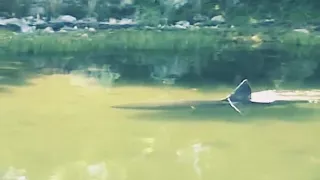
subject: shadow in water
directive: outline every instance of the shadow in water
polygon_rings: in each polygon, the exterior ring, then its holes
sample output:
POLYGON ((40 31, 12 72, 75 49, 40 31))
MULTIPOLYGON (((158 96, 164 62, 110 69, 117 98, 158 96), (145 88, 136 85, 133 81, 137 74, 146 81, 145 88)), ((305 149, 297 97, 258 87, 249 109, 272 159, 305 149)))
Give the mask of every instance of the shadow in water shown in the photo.
POLYGON ((0 93, 6 93, 10 91, 6 88, 2 87, 0 87, 0 93))
POLYGON ((32 67, 26 63, 22 61, 14 61, 10 59, 9 60, 5 60, 1 59, 0 62, 0 92, 9 92, 8 87, 13 86, 22 86, 31 85, 31 84, 28 80, 35 77, 39 75, 32 67))
POLYGON ((201 110, 193 110, 165 111, 157 111, 141 112, 132 116, 133 119, 138 120, 147 120, 170 121, 199 121, 203 120, 212 121, 219 121, 242 122, 265 120, 290 121, 295 122, 316 121, 320 114, 319 108, 313 107, 284 106, 282 107, 258 108, 245 109, 243 114, 241 115, 232 109, 230 108, 205 109, 201 110))

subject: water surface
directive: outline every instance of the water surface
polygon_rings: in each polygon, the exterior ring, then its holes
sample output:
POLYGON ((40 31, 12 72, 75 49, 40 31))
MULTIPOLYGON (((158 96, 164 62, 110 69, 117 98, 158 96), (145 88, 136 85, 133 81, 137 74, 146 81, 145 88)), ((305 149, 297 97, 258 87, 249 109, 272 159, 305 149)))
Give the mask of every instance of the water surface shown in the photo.
POLYGON ((93 81, 85 80, 69 75, 49 75, 32 78, 28 85, 20 86, 2 85, 0 93, 0 140, 1 144, 0 155, 0 176, 18 176, 36 180, 59 179, 71 179, 164 180, 174 180, 178 179, 189 180, 208 179, 241 180, 313 180, 320 179, 320 145, 319 141, 320 129, 319 110, 316 105, 281 108, 248 110, 248 115, 241 117, 231 109, 223 109, 206 112, 195 112, 191 110, 170 112, 148 112, 112 109, 111 105, 143 101, 173 100, 186 99, 217 99, 225 97, 233 88, 226 88, 198 89, 164 86, 130 85, 122 85, 106 88, 93 81))

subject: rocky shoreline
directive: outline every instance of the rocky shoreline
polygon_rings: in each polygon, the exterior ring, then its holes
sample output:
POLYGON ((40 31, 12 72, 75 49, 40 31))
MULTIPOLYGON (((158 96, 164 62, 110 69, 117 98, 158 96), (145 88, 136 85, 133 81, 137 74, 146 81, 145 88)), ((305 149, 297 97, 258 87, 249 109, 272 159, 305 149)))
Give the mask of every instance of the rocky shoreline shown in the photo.
MULTIPOLYGON (((4 29, 16 32, 24 32, 22 33, 34 32, 37 30, 43 30, 48 32, 67 31, 73 31, 79 29, 89 29, 90 31, 112 29, 121 29, 134 28, 138 29, 157 28, 167 28, 184 29, 188 28, 192 26, 190 22, 186 21, 180 21, 173 25, 167 25, 169 26, 161 25, 154 27, 146 26, 132 19, 125 18, 118 20, 114 18, 111 18, 107 21, 98 21, 97 19, 93 18, 76 19, 75 17, 68 15, 62 15, 54 19, 48 20, 44 18, 35 17, 31 16, 19 19, 17 18, 0 18, 0 29, 4 29)), ((225 23, 223 16, 216 16, 211 19, 209 23, 207 20, 206 24, 203 22, 199 22, 192 25, 194 26, 216 26, 225 23)))
MULTIPOLYGON (((198 16, 193 18, 193 21, 179 21, 173 24, 160 24, 157 26, 148 26, 133 19, 124 18, 119 20, 111 17, 108 21, 99 21, 94 18, 90 18, 78 19, 72 16, 68 15, 62 15, 54 19, 48 20, 44 18, 30 16, 18 19, 18 18, 0 18, 0 29, 2 29, 20 33, 31 33, 39 31, 49 32, 50 33, 57 32, 76 31, 81 29, 86 30, 93 32, 99 30, 106 30, 129 29, 150 29, 173 30, 189 29, 210 28, 231 28, 235 27, 235 26, 227 22, 222 15, 215 16, 210 19, 210 18, 203 16, 198 16)), ((307 33, 314 31, 320 31, 320 24, 311 24, 304 27, 298 26, 283 22, 278 22, 273 19, 266 19, 262 20, 256 20, 249 24, 249 27, 255 28, 256 27, 264 27, 268 28, 277 27, 283 27, 287 29, 291 29, 307 33)))

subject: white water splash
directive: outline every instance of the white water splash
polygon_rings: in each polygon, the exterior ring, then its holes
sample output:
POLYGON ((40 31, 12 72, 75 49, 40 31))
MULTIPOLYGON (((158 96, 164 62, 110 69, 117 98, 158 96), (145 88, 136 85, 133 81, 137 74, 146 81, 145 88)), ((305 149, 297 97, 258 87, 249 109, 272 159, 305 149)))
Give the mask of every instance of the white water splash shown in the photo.
POLYGON ((88 165, 87 168, 87 172, 91 178, 99 180, 106 180, 108 178, 108 174, 106 166, 107 165, 103 162, 95 164, 91 165, 88 165))
POLYGON ((94 164, 88 164, 84 161, 80 161, 78 162, 72 163, 65 166, 62 166, 58 168, 55 172, 49 179, 50 180, 66 180, 71 178, 74 179, 95 180, 107 180, 109 175, 106 164, 105 162, 102 162, 94 164))
POLYGON ((120 74, 118 73, 112 72, 109 65, 104 65, 102 68, 101 74, 99 80, 98 80, 100 84, 104 87, 111 88, 113 85, 114 81, 120 78, 120 74))
POLYGON ((85 88, 89 86, 90 84, 89 78, 86 75, 84 70, 75 70, 71 72, 70 79, 70 83, 73 87, 74 86, 85 88))
POLYGON ((147 147, 145 147, 142 151, 142 155, 145 156, 150 154, 154 152, 154 146, 153 148, 155 140, 154 138, 141 138, 141 141, 145 143, 146 145, 147 143, 147 147))
POLYGON ((101 68, 99 68, 95 65, 94 65, 85 70, 75 70, 71 72, 70 79, 70 85, 85 88, 93 88, 102 87, 108 90, 112 88, 114 81, 121 77, 119 73, 112 72, 109 65, 105 65, 101 68))
POLYGON ((188 159, 192 161, 192 165, 195 172, 200 179, 202 179, 202 170, 199 164, 200 160, 200 154, 205 151, 209 151, 211 149, 207 146, 205 146, 201 143, 196 143, 187 148, 176 151, 176 154, 178 157, 180 161, 182 159, 183 161, 188 160, 188 159))
POLYGON ((22 169, 17 169, 13 167, 9 167, 9 168, 1 178, 1 180, 27 180, 27 178, 25 174, 26 174, 26 170, 22 169))
POLYGON ((175 81, 177 77, 180 77, 187 72, 188 72, 189 68, 189 64, 185 61, 180 60, 179 57, 175 57, 174 61, 170 61, 170 63, 162 65, 155 65, 151 74, 151 78, 157 81, 161 81, 164 84, 170 85, 175 84, 175 81), (175 77, 168 77, 170 76, 177 76, 175 77))
POLYGON ((155 138, 150 137, 146 137, 144 138, 139 138, 138 141, 139 141, 146 145, 141 151, 141 154, 137 155, 138 156, 133 157, 132 162, 134 162, 141 159, 146 158, 146 157, 154 152, 154 148, 155 138))

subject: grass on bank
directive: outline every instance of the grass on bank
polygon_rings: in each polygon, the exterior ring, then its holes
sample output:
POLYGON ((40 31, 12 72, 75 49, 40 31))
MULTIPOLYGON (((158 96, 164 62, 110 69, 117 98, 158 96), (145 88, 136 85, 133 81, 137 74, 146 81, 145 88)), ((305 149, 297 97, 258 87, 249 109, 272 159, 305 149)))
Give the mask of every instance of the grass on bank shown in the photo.
POLYGON ((32 55, 49 54, 53 53, 58 54, 86 52, 101 52, 118 50, 119 51, 165 51, 184 52, 211 51, 228 48, 256 48, 267 43, 280 43, 284 46, 307 45, 319 46, 320 42, 320 36, 312 33, 307 34, 302 32, 296 32, 279 29, 252 29, 245 28, 241 29, 202 29, 166 31, 152 30, 112 30, 100 31, 93 33, 84 31, 63 33, 45 33, 41 32, 29 34, 17 34, 5 31, 0 31, 0 54, 17 54, 26 53, 32 55))

